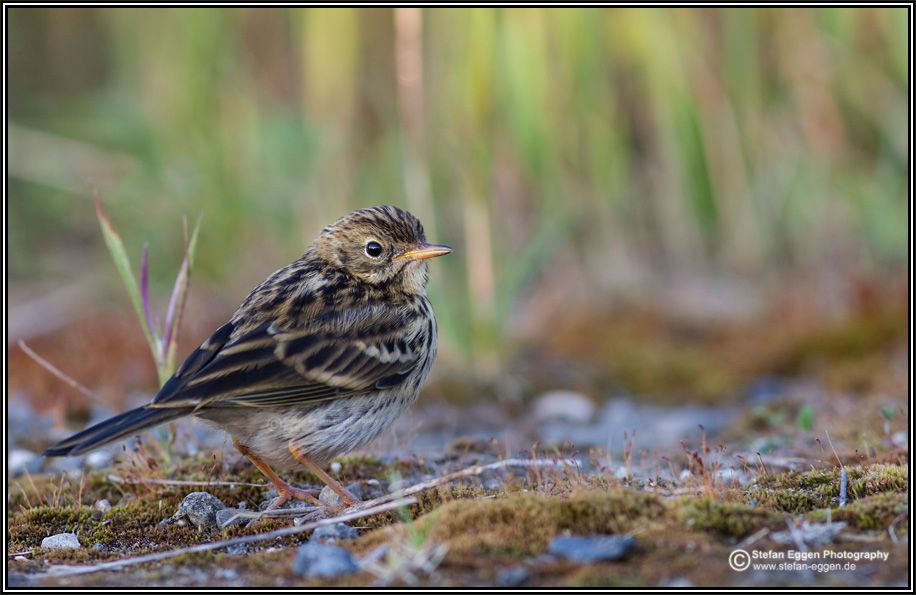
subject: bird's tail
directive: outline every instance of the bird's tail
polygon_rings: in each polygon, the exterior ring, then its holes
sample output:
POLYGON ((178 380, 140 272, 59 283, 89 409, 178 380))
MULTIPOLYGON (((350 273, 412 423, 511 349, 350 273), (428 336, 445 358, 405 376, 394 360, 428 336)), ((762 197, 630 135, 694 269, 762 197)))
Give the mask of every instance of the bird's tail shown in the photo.
POLYGON ((186 415, 192 412, 193 408, 163 408, 144 406, 126 412, 108 419, 92 426, 50 447, 44 452, 42 456, 52 457, 71 456, 80 455, 145 429, 150 428, 186 415))

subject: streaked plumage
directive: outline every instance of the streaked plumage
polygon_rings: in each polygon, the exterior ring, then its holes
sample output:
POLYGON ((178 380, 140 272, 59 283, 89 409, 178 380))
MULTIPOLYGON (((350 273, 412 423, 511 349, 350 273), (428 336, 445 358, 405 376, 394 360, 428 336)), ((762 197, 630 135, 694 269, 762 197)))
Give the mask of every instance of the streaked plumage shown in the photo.
POLYGON ((186 359, 149 404, 102 422, 46 450, 45 456, 78 455, 152 426, 190 414, 215 423, 231 434, 239 449, 258 465, 290 469, 302 462, 325 465, 332 457, 369 443, 416 400, 436 353, 436 323, 426 292, 428 258, 450 252, 448 247, 426 244, 422 225, 414 216, 398 208, 387 206, 357 210, 325 228, 300 259, 272 274, 249 294, 232 317, 186 359))

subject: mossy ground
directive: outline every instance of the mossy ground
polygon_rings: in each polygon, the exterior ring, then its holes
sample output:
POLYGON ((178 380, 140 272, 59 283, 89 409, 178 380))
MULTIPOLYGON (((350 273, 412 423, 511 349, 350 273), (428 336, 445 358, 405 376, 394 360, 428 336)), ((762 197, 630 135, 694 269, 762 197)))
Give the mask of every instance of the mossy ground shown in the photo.
MULTIPOLYGON (((734 403, 751 378, 767 374, 802 375, 821 388, 746 406, 743 417, 720 439, 730 444, 727 453, 701 448, 688 452, 636 454, 656 458, 633 477, 621 479, 610 468, 576 472, 520 470, 500 475, 498 484, 472 479, 419 493, 416 505, 352 522, 361 536, 342 545, 362 557, 384 544, 409 552, 444 544, 448 548, 434 574, 417 572, 418 585, 463 587, 496 585, 502 569, 522 565, 528 573, 523 586, 589 587, 693 585, 798 586, 803 578, 812 586, 884 586, 904 583, 909 570, 909 452, 893 435, 904 432, 908 411, 905 368, 896 358, 905 329, 896 313, 862 316, 824 327, 765 325, 751 329, 715 329, 699 334, 685 328, 674 334, 656 319, 639 317, 561 328, 552 339, 554 351, 607 371, 607 381, 662 400, 688 395, 692 402, 734 403), (826 549, 890 552, 888 562, 862 562, 856 572, 812 576, 738 573, 728 568, 727 557, 736 548, 783 551, 790 548, 772 536, 800 522, 846 522, 846 527, 826 549), (544 556, 552 537, 568 534, 624 534, 634 535, 637 545, 624 561, 582 565, 544 556), (725 460, 748 476, 744 483, 716 476, 716 466, 695 458, 725 460), (847 505, 838 504, 841 469, 847 470, 847 505), (814 422, 799 422, 804 406, 814 408, 814 422), (606 339, 607 326, 616 328, 615 339, 606 339), (794 459, 794 471, 776 459, 794 459), (598 344, 587 338, 602 328, 598 344), (733 459, 739 449, 748 456, 733 459)), ((7 562, 16 583, 34 586, 240 586, 251 587, 366 586, 378 581, 376 574, 361 572, 336 581, 304 580, 291 570, 297 546, 308 538, 307 533, 242 548, 189 555, 119 571, 56 579, 45 574, 52 564, 85 564, 174 549, 289 526, 289 520, 266 520, 254 526, 207 532, 186 526, 160 525, 190 491, 208 490, 229 506, 256 508, 268 492, 262 475, 235 454, 178 457, 165 445, 152 443, 135 455, 125 451, 114 468, 88 473, 79 480, 50 475, 18 478, 9 482, 8 552, 25 554, 7 562), (67 531, 79 534, 82 550, 45 552, 39 547, 43 537, 67 531), (145 479, 233 482, 256 485, 183 486, 111 481, 110 473, 130 481, 145 479), (92 504, 103 497, 115 506, 106 513, 93 509, 92 504)), ((382 458, 358 454, 340 458, 336 475, 345 483, 358 481, 370 491, 397 477, 410 483, 462 467, 466 463, 507 454, 499 444, 476 437, 458 442, 439 460, 382 458)), ((320 485, 316 477, 303 473, 289 479, 298 484, 320 485)))
MULTIPOLYGON (((361 537, 342 544, 360 557, 382 544, 406 544, 415 549, 431 544, 445 544, 448 550, 436 573, 424 578, 431 585, 495 584, 500 569, 519 564, 529 569, 528 585, 592 587, 663 585, 675 581, 697 584, 740 584, 741 576, 727 568, 727 555, 749 536, 764 535, 753 544, 756 549, 782 548, 766 536, 797 520, 847 522, 848 528, 832 547, 852 547, 856 539, 868 538, 870 547, 892 551, 890 564, 903 573, 907 562, 887 530, 893 523, 898 539, 908 533, 908 471, 905 465, 875 463, 847 467, 850 504, 838 506, 839 468, 764 474, 744 488, 724 484, 711 487, 698 481, 686 496, 681 490, 645 489, 637 484, 603 476, 516 477, 510 489, 487 490, 471 482, 443 486, 421 494, 418 503, 404 510, 355 521, 361 537), (583 565, 541 557, 552 537, 563 535, 632 534, 638 545, 625 561, 583 565)), ((8 538, 9 552, 32 552, 8 564, 11 571, 38 578, 52 564, 86 564, 171 549, 288 526, 288 521, 274 519, 254 526, 202 533, 193 527, 158 524, 173 513, 184 495, 199 488, 172 486, 129 486, 111 510, 101 513, 86 505, 98 497, 115 496, 100 475, 89 475, 79 496, 75 482, 59 487, 58 505, 29 505, 24 495, 14 493, 8 538), (46 553, 38 547, 43 537, 62 532, 76 532, 84 548, 46 553)), ((376 577, 364 571, 337 581, 305 580, 291 572, 296 546, 308 538, 305 534, 248 546, 244 552, 221 551, 188 555, 115 573, 109 572, 70 578, 40 578, 40 585, 150 584, 278 586, 353 586, 371 584, 376 577)), ((367 473, 360 478, 384 480, 406 464, 382 465, 376 458, 354 457, 342 460, 342 469, 367 473)), ((255 499, 264 488, 214 486, 206 489, 227 503, 255 499)), ((259 479, 242 466, 230 468, 224 481, 250 481, 259 479)), ((30 482, 39 490, 61 480, 41 476, 30 482)), ((184 463, 186 477, 204 477, 205 470, 184 463)))

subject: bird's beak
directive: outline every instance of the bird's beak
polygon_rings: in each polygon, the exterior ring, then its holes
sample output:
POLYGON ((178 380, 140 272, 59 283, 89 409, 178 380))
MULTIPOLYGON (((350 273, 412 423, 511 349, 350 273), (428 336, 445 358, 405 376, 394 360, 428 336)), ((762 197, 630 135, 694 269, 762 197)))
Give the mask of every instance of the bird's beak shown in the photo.
POLYGON ((446 245, 440 244, 433 244, 421 243, 415 248, 409 250, 399 255, 398 258, 403 258, 414 261, 424 260, 444 255, 452 252, 452 248, 446 245))

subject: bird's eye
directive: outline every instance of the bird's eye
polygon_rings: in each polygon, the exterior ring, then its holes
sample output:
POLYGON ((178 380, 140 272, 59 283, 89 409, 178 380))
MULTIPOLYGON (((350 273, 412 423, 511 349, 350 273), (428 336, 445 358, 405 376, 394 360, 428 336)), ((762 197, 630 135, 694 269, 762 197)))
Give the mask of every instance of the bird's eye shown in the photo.
POLYGON ((367 243, 365 248, 365 252, 369 257, 376 258, 382 254, 383 250, 382 246, 377 242, 371 241, 367 243))

